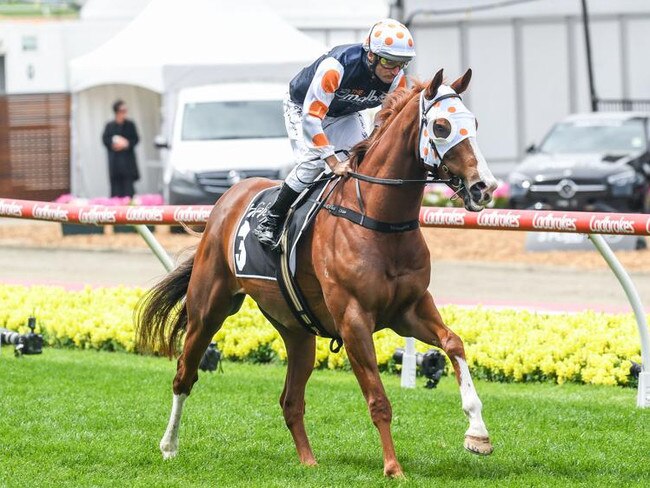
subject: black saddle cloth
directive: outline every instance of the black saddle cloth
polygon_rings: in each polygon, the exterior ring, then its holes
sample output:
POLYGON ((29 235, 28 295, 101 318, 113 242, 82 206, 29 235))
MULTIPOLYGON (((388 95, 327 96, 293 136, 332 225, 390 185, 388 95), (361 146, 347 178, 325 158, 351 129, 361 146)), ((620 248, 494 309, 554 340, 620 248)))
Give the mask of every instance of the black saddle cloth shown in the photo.
MULTIPOLYGON (((276 253, 268 248, 261 245, 252 232, 275 200, 281 186, 276 186, 262 191, 255 196, 244 213, 237 227, 236 237, 233 249, 234 254, 235 272, 237 277, 276 280, 278 262, 276 253)), ((286 224, 288 234, 286 252, 288 256, 291 273, 295 275, 296 265, 295 251, 298 243, 313 219, 311 218, 320 208, 319 202, 327 188, 328 178, 317 182, 304 191, 293 206, 286 224)))

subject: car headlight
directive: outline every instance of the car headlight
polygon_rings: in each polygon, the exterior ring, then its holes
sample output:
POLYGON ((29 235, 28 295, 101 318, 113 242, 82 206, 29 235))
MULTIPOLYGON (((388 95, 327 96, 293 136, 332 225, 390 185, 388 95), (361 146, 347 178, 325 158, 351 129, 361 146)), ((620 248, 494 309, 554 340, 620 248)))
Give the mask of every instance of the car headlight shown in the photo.
POLYGON ((610 176, 606 179, 610 186, 613 196, 631 196, 633 193, 635 183, 637 179, 637 175, 635 171, 630 169, 610 176))
POLYGON ((521 188, 528 189, 530 186, 531 178, 521 173, 514 172, 509 175, 509 181, 510 185, 517 186, 521 188))
POLYGON ((525 195, 528 191, 530 187, 531 183, 531 179, 526 175, 516 172, 514 172, 509 175, 508 181, 510 186, 510 195, 515 198, 521 196, 525 195))
POLYGON ((172 180, 178 180, 186 182, 195 183, 196 179, 195 178, 195 172, 189 169, 181 168, 175 168, 173 172, 172 180))

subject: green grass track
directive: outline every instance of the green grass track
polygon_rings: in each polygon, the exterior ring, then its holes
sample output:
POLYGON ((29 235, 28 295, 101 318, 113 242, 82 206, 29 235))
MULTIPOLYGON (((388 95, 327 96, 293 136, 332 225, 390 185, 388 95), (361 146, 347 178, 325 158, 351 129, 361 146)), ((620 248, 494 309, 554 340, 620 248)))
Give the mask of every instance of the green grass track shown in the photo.
POLYGON ((484 418, 496 449, 493 456, 482 458, 463 451, 462 442, 467 423, 460 408, 460 396, 454 380, 446 376, 436 390, 425 390, 421 378, 416 390, 402 390, 397 375, 382 376, 393 407, 393 431, 398 455, 407 476, 406 480, 385 480, 382 475, 382 457, 378 437, 352 372, 316 370, 308 386, 306 424, 319 466, 311 469, 299 465, 291 437, 285 426, 278 402, 284 379, 284 366, 225 363, 225 374, 202 374, 185 407, 178 458, 164 463, 157 447, 169 417, 174 361, 123 353, 46 349, 43 355, 14 358, 10 347, 3 347, 0 356, 0 487, 252 487, 442 486, 447 487, 650 486, 649 439, 650 411, 635 408, 636 391, 632 388, 534 384, 503 384, 478 381, 476 387, 484 405, 484 418))

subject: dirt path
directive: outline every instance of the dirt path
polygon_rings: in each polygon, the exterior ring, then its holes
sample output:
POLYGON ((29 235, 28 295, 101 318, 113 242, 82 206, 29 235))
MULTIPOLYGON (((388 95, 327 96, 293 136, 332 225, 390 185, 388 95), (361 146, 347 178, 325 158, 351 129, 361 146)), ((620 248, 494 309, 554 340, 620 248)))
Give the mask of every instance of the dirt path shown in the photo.
MULTIPOLYGON (((516 263, 582 269, 607 269, 607 265, 601 256, 595 251, 546 252, 527 252, 524 247, 526 232, 460 229, 445 229, 425 228, 423 232, 428 243, 433 262, 452 261, 467 263, 497 263, 512 264, 516 263)), ((111 227, 107 226, 105 235, 62 236, 59 223, 41 222, 30 222, 0 218, 0 246, 14 246, 65 249, 103 249, 120 250, 147 249, 146 244, 138 234, 114 234, 111 227)), ((168 252, 175 253, 198 243, 198 239, 192 236, 181 234, 171 234, 167 226, 158 226, 154 235, 168 252)), ((617 257, 629 272, 650 272, 650 250, 617 252, 617 257)))
MULTIPOLYGON (((524 250, 524 233, 493 231, 435 229, 424 229, 433 262, 431 289, 439 304, 453 303, 463 305, 513 306, 536 310, 560 310, 573 311, 586 309, 615 312, 629 311, 630 307, 624 292, 598 252, 581 252, 531 253, 524 250)), ((99 286, 134 285, 149 287, 165 274, 164 270, 138 234, 111 234, 62 237, 59 225, 45 222, 28 223, 0 218, 0 282, 26 284, 37 283, 61 285, 76 289, 87 284, 99 286)), ((650 307, 650 252, 646 251, 616 253, 631 275, 645 306, 650 307)), ((175 254, 199 242, 194 236, 171 234, 167 227, 159 227, 154 234, 169 253, 175 254)))

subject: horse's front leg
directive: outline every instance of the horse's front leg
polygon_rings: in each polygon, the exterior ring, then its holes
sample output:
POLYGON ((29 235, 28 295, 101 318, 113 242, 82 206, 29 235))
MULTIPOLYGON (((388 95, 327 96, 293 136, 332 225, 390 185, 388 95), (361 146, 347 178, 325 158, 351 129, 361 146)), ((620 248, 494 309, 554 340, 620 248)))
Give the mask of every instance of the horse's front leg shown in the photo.
POLYGON ((431 295, 428 291, 417 304, 412 311, 405 316, 403 325, 395 329, 404 336, 412 336, 428 344, 442 348, 451 360, 460 389, 462 404, 462 408, 469 420, 469 427, 465 434, 465 441, 464 445, 467 450, 476 454, 487 455, 492 453, 493 449, 487 429, 482 418, 482 403, 477 394, 467 363, 462 340, 445 325, 431 295))
POLYGON ((403 472, 396 456, 390 426, 392 418, 392 409, 380 378, 372 336, 374 328, 374 320, 371 314, 363 310, 356 301, 350 300, 344 312, 337 322, 339 326, 339 331, 344 343, 353 370, 365 397, 372 420, 379 432, 383 449, 384 475, 391 477, 403 477, 403 472))

